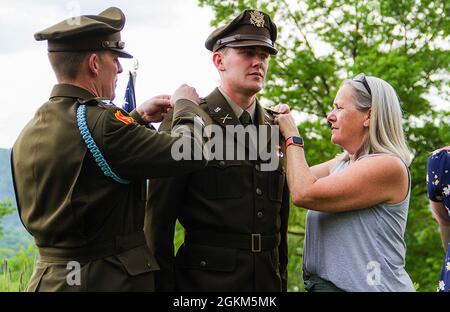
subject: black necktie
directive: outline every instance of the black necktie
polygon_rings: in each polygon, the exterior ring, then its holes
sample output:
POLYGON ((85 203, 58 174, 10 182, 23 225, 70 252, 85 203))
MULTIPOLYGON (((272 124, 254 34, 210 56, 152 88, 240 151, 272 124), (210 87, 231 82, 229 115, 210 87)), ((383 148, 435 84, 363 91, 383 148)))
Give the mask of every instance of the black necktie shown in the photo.
POLYGON ((251 124, 252 124, 251 116, 250 115, 248 111, 244 110, 239 119, 242 125, 247 126, 251 124))

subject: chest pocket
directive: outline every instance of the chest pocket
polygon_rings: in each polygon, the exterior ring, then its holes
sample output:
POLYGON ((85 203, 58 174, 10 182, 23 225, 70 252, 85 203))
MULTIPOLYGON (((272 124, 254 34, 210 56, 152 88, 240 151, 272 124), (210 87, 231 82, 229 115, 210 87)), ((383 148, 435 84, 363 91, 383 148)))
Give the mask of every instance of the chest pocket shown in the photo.
POLYGON ((235 161, 215 160, 208 163, 207 167, 200 171, 199 173, 195 174, 196 178, 194 182, 194 187, 199 190, 200 190, 203 196, 208 199, 222 199, 241 198, 244 194, 246 189, 245 184, 251 175, 250 168, 241 161, 235 161))

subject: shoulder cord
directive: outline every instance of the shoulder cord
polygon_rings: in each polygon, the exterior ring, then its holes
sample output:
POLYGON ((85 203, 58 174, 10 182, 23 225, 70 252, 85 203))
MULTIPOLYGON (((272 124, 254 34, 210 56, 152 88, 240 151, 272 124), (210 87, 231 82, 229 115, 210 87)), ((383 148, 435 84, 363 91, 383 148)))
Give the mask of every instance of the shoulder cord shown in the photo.
POLYGON ((86 109, 85 105, 81 104, 77 109, 77 124, 83 139, 96 162, 104 174, 106 176, 111 178, 115 181, 122 184, 129 184, 130 181, 121 178, 114 173, 95 143, 87 126, 86 117, 86 109))

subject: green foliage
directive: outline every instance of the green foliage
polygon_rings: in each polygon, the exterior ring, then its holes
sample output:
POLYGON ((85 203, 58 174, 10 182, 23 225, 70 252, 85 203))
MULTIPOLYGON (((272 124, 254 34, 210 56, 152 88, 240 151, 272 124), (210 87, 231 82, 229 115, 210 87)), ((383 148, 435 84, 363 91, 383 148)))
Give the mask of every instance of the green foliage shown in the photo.
POLYGON ((289 248, 288 255, 288 291, 295 292, 304 291, 304 288, 302 274, 302 261, 304 240, 305 230, 304 226, 306 217, 306 210, 295 207, 291 203, 290 212, 290 224, 288 232, 288 244, 289 248))
MULTIPOLYGON (((299 127, 306 140, 307 160, 311 166, 333 157, 339 150, 330 143, 330 135, 328 126, 324 119, 342 80, 349 78, 360 72, 379 77, 391 83, 398 93, 405 115, 404 130, 414 158, 410 168, 412 179, 412 195, 406 237, 407 249, 407 270, 420 291, 435 291, 443 256, 437 227, 430 214, 426 194, 426 163, 430 152, 450 143, 450 128, 448 107, 442 108, 450 100, 449 83, 450 55, 448 48, 450 25, 448 1, 420 0, 373 0, 369 1, 351 0, 307 0, 301 1, 271 0, 198 0, 199 5, 211 7, 216 15, 210 25, 223 25, 245 8, 261 9, 271 15, 278 27, 277 47, 279 51, 278 55, 271 59, 267 82, 262 95, 274 103, 287 103, 291 108, 304 112, 306 117, 299 127), (429 101, 429 94, 439 97, 438 108, 429 101)), ((290 219, 290 231, 296 231, 304 227, 304 211, 293 207, 290 219)), ((296 254, 296 248, 302 248, 302 241, 291 237, 291 254, 296 254)), ((298 259, 290 266, 290 277, 299 275, 298 259)))
MULTIPOLYGON (((37 256, 37 250, 34 244, 30 240, 23 228, 18 228, 7 222, 4 231, 2 227, 0 227, 0 292, 11 291, 25 291, 32 273, 37 256), (23 248, 28 245, 27 249, 23 248)), ((0 202, 0 226, 7 215, 11 214, 14 210, 11 200, 6 202, 0 202)))
POLYGON ((33 243, 30 243, 27 249, 22 246, 17 254, 10 258, 0 256, 0 292, 9 292, 26 291, 30 278, 32 274, 37 257, 37 249, 33 243))
POLYGON ((177 219, 175 230, 174 241, 174 248, 175 254, 179 248, 182 244, 184 240, 184 229, 177 219))
POLYGON ((1 219, 5 216, 9 214, 13 211, 12 202, 10 201, 6 201, 8 202, 0 202, 0 237, 4 236, 3 235, 3 229, 1 221, 1 219))

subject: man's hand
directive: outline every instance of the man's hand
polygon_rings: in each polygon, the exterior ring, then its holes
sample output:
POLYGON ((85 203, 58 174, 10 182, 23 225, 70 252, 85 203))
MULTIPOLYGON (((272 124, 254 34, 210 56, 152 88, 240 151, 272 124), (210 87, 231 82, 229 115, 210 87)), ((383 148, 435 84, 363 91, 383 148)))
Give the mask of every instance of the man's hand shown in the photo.
POLYGON ((171 98, 171 103, 173 107, 177 101, 177 100, 182 99, 186 99, 191 101, 198 105, 200 101, 199 96, 195 89, 195 88, 189 86, 185 84, 183 84, 174 92, 171 98))
POLYGON ((170 95, 160 95, 152 98, 146 101, 136 108, 137 111, 140 115, 143 120, 147 123, 156 122, 160 122, 169 111, 171 108, 171 99, 170 95))

